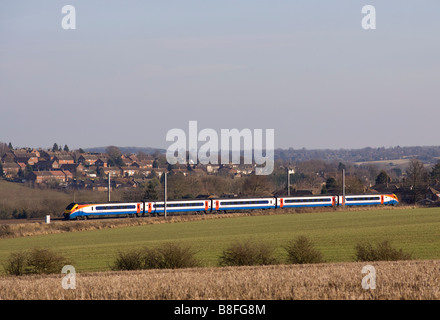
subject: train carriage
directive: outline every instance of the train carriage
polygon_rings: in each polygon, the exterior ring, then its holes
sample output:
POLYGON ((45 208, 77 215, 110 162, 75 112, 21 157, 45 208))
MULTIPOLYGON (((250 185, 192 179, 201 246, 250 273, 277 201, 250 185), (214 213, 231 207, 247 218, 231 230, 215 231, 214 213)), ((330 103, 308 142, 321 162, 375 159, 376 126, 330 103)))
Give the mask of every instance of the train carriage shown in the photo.
POLYGON ((277 208, 301 207, 329 207, 337 205, 336 198, 335 196, 330 195, 328 196, 312 196, 306 197, 308 196, 294 197, 277 197, 277 208))
MULTIPOLYGON (((166 208, 167 213, 182 212, 207 212, 211 211, 211 200, 205 199, 199 200, 187 200, 171 201, 167 201, 166 208)), ((164 214, 165 210, 164 209, 164 202, 162 201, 160 202, 153 202, 152 209, 152 213, 157 214, 164 214)))
POLYGON ((213 205, 212 212, 219 211, 235 210, 256 209, 272 209, 276 207, 276 198, 272 197, 266 198, 229 198, 213 199, 213 205))
POLYGON ((63 216, 67 219, 79 219, 83 218, 85 219, 92 216, 124 215, 130 215, 137 216, 144 211, 144 202, 128 203, 109 203, 94 204, 86 203, 72 203, 67 206, 63 216))

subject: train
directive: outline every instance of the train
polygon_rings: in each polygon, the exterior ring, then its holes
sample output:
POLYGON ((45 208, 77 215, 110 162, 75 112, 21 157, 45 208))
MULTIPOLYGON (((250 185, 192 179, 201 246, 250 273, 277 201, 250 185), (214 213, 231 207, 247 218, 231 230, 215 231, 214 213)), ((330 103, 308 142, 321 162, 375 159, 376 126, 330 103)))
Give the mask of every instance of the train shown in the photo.
MULTIPOLYGON (((400 202, 395 194, 358 194, 356 195, 328 195, 294 196, 281 196, 250 198, 221 198, 173 200, 166 202, 166 213, 222 213, 243 210, 268 209, 300 208, 311 207, 363 206, 396 205, 400 202)), ((145 200, 143 201, 122 203, 120 202, 96 203, 70 203, 66 208, 63 215, 65 220, 86 219, 92 217, 117 216, 121 215, 134 217, 159 216, 165 214, 165 201, 151 201, 145 200)))

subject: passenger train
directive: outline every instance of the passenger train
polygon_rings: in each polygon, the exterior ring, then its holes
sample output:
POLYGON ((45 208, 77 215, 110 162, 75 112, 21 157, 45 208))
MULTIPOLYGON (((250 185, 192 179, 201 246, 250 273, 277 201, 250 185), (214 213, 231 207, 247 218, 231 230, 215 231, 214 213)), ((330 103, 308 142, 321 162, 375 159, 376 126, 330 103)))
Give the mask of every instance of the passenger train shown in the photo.
MULTIPOLYGON (((276 209, 310 207, 323 207, 354 206, 389 205, 395 205, 399 203, 397 196, 394 194, 371 194, 369 195, 334 195, 302 196, 300 197, 288 196, 264 197, 260 198, 227 198, 199 199, 172 201, 166 201, 166 213, 215 213, 231 211, 259 209, 276 209)), ((120 203, 111 202, 98 204, 94 203, 72 203, 67 206, 64 212, 64 218, 68 220, 79 219, 86 219, 90 217, 127 215, 135 217, 142 216, 150 216, 163 215, 165 212, 164 201, 138 201, 140 202, 120 203)))

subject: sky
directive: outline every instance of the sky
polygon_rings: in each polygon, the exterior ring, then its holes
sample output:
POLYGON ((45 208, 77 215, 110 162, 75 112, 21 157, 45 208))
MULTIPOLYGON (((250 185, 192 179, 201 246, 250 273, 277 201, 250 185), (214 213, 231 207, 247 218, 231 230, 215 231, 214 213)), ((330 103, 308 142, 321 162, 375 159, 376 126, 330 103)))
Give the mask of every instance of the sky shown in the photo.
POLYGON ((124 1, 74 0, 6 0, 0 2, 0 141, 19 147, 51 147, 55 142, 73 148, 85 148, 111 145, 166 148, 172 143, 165 140, 168 131, 177 128, 188 132, 189 121, 197 121, 198 129, 274 129, 275 148, 289 148, 326 149, 431 145, 439 145, 440 23, 440 2, 436 0, 399 1, 317 0, 300 1, 286 0, 128 0, 124 1), (364 5, 373 5, 376 10, 376 30, 366 30, 361 26, 364 5), (61 22, 67 14, 60 11, 65 4, 75 6, 76 29, 63 29, 61 22))

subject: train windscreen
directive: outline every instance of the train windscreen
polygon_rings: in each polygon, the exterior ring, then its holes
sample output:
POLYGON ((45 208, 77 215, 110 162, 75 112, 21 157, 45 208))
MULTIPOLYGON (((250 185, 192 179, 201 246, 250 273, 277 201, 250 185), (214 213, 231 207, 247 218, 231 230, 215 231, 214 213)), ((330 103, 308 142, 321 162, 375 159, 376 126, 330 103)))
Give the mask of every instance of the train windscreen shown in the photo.
POLYGON ((66 210, 70 210, 74 207, 76 203, 73 203, 69 204, 66 208, 66 210))

